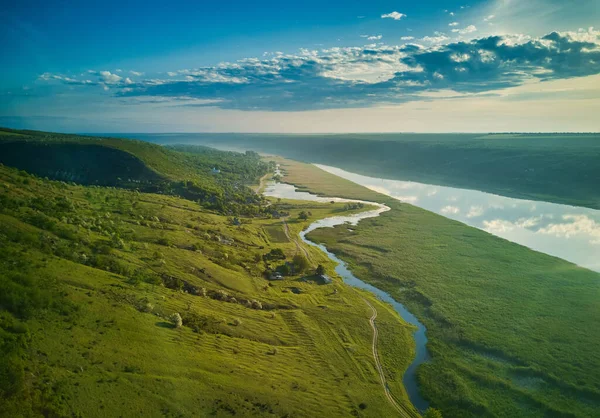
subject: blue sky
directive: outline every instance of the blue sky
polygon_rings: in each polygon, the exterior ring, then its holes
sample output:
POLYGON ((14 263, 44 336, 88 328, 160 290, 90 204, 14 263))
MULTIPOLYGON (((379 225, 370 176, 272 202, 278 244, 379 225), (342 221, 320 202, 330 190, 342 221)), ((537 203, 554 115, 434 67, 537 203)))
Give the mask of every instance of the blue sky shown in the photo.
POLYGON ((518 0, 454 1, 326 1, 280 2, 272 1, 186 2, 124 1, 22 1, 6 6, 0 31, 2 76, 0 80, 0 126, 79 132, 182 132, 186 131, 307 132, 468 131, 600 131, 596 115, 600 110, 600 33, 592 27, 600 22, 600 9, 594 1, 518 0))

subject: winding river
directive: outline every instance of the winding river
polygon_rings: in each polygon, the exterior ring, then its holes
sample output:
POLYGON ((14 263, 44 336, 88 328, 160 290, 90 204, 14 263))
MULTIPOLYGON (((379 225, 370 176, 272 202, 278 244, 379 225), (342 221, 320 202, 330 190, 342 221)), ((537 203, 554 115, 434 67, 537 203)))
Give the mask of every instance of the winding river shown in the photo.
POLYGON ((346 216, 335 216, 319 220, 311 224, 300 235, 301 239, 307 244, 318 248, 337 264, 335 271, 348 285, 369 291, 383 301, 390 304, 406 322, 415 326, 414 338, 416 345, 416 355, 403 376, 403 383, 410 400, 415 407, 422 412, 428 408, 428 402, 421 397, 417 386, 416 371, 419 365, 428 360, 429 356, 426 347, 427 339, 425 326, 401 304, 396 301, 387 293, 359 279, 348 269, 346 264, 332 253, 323 245, 312 242, 306 238, 306 234, 318 228, 331 227, 342 224, 356 225, 360 220, 377 216, 390 209, 387 206, 372 202, 331 197, 323 197, 305 192, 300 192, 292 185, 281 183, 269 182, 263 193, 266 196, 285 199, 304 200, 327 203, 333 201, 338 202, 361 203, 378 207, 376 209, 346 216))

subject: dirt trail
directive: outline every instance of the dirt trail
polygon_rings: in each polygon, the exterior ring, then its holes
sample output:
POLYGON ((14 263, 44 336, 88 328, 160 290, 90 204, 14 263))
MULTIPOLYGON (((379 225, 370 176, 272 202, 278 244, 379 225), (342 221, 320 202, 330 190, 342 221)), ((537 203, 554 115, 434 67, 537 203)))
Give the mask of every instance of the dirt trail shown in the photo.
POLYGON ((380 361, 377 348, 378 332, 375 322, 378 314, 375 308, 367 299, 363 298, 364 302, 372 309, 372 315, 369 320, 371 327, 373 331, 372 352, 375 362, 385 394, 388 400, 394 408, 398 411, 400 416, 408 418, 418 417, 420 416, 411 410, 397 403, 391 394, 387 384, 383 368, 380 361))
MULTIPOLYGON (((386 397, 390 403, 398 412, 400 417, 409 418, 419 417, 420 415, 416 413, 412 410, 398 403, 391 394, 388 386, 383 368, 380 361, 377 348, 378 338, 378 331, 375 322, 378 314, 376 309, 368 300, 361 296, 364 301, 372 310, 372 315, 369 320, 370 325, 373 331, 372 349, 372 353, 384 392, 386 397)), ((296 253, 301 250, 312 265, 312 260, 307 250, 299 242, 296 238, 292 238, 290 232, 286 219, 282 220, 285 236, 296 245, 296 253)))
POLYGON ((262 194, 266 186, 266 182, 273 176, 273 173, 268 173, 266 174, 260 178, 259 183, 260 184, 252 186, 252 189, 258 194, 262 194))
POLYGON ((289 241, 293 242, 296 246, 296 254, 300 251, 302 252, 307 259, 311 264, 314 264, 310 255, 306 248, 300 244, 298 240, 294 238, 292 238, 289 230, 289 226, 284 218, 282 221, 284 229, 284 232, 289 241))

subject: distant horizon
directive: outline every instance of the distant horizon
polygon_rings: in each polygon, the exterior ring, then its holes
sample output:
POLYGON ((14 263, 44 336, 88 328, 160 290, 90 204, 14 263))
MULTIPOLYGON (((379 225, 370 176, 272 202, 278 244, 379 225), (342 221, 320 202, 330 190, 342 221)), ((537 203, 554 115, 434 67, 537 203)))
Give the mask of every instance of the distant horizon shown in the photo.
POLYGON ((84 135, 107 134, 124 134, 133 135, 137 134, 152 135, 189 134, 224 134, 247 135, 274 135, 297 136, 341 135, 388 135, 405 134, 428 135, 463 134, 476 135, 480 134, 485 135, 519 134, 536 135, 558 134, 581 135, 595 135, 600 134, 600 131, 583 131, 579 132, 573 131, 529 131, 518 131, 470 132, 466 131, 442 132, 420 132, 406 131, 384 132, 329 132, 307 133, 279 132, 225 132, 227 131, 211 132, 207 131, 203 132, 168 132, 163 132, 73 132, 73 134, 84 135))
POLYGON ((93 132, 89 131, 47 131, 38 129, 22 128, 14 128, 6 126, 0 126, 0 129, 5 129, 25 131, 31 131, 48 132, 79 135, 103 136, 118 135, 183 135, 187 134, 210 135, 268 135, 272 136, 276 135, 289 136, 317 136, 324 135, 331 136, 354 135, 401 135, 405 134, 418 135, 457 135, 461 134, 476 135, 502 135, 508 134, 517 135, 521 134, 526 135, 558 135, 562 134, 575 135, 600 135, 600 131, 478 131, 458 131, 436 132, 394 131, 396 132, 317 132, 313 133, 289 132, 261 132, 257 131, 253 132, 219 131, 183 131, 179 132, 175 131, 151 132, 136 131, 97 131, 93 132))

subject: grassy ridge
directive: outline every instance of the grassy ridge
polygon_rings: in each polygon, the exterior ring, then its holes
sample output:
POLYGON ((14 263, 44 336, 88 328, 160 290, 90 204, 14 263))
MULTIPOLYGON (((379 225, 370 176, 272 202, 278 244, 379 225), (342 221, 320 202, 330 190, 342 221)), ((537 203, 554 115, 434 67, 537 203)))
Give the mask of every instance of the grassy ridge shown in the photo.
MULTIPOLYGON (((0 164, 0 416, 315 416, 389 416, 394 412, 384 396, 371 354, 370 311, 358 292, 343 285, 336 279, 333 285, 323 286, 313 282, 309 271, 270 284, 262 274, 272 263, 263 257, 272 249, 281 248, 289 261, 297 252, 296 244, 286 240, 281 220, 264 215, 236 218, 201 207, 195 202, 174 196, 107 187, 92 187, 42 179, 0 164), (174 329, 169 318, 176 311, 183 317, 183 327, 174 329)), ((414 351, 409 327, 377 300, 364 294, 379 310, 378 324, 388 332, 382 333, 381 356, 395 361, 385 363, 391 389, 400 398, 404 398, 401 377, 414 351)), ((345 212, 343 204, 274 201, 270 207, 290 214, 289 227, 294 235, 309 222, 296 219, 300 211, 310 211, 313 219, 345 212)), ((312 261, 334 269, 324 254, 309 246, 312 261)))
POLYGON ((600 191, 596 185, 600 176, 600 134, 514 134, 493 135, 471 134, 360 134, 338 135, 302 135, 182 134, 173 136, 147 135, 136 135, 137 138, 164 143, 171 141, 227 146, 280 155, 298 160, 335 166, 359 174, 390 179, 407 180, 439 185, 473 189, 507 196, 596 208, 600 208, 600 191))
POLYGON ((419 375, 422 391, 447 416, 596 416, 600 411, 600 356, 596 348, 600 342, 600 307, 597 302, 600 295, 600 275, 562 260, 536 252, 443 217, 364 189, 308 165, 284 161, 290 182, 300 184, 318 193, 374 200, 387 203, 393 209, 379 217, 361 221, 352 233, 344 226, 315 230, 309 235, 310 239, 324 244, 346 262, 358 277, 386 291, 416 314, 427 325, 432 361, 421 368, 419 375))
POLYGON ((248 187, 257 178, 267 173, 269 167, 256 153, 250 152, 243 154, 217 151, 197 146, 171 147, 167 148, 145 142, 111 138, 86 137, 33 131, 15 131, 0 128, 4 135, 0 137, 0 163, 28 171, 42 177, 88 185, 114 186, 148 192, 181 196, 199 203, 207 208, 234 215, 255 215, 265 208, 261 204, 261 198, 248 187))

